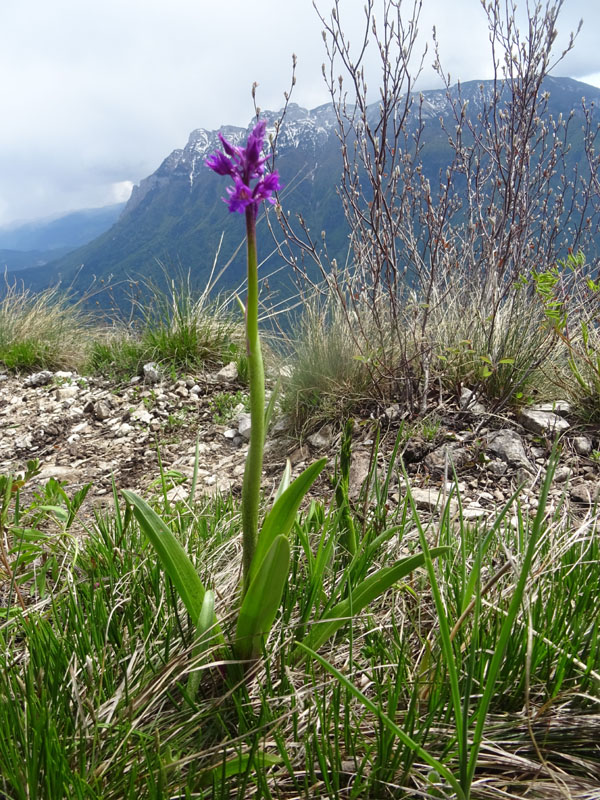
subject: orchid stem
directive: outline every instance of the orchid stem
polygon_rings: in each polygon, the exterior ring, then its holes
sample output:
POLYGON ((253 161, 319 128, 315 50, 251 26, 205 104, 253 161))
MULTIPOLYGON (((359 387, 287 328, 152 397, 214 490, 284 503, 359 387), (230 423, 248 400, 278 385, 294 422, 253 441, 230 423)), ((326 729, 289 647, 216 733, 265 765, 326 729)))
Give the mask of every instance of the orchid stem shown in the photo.
POLYGON ((242 492, 243 564, 243 595, 247 591, 251 566, 257 542, 259 505, 264 442, 264 413, 265 399, 264 370, 258 328, 258 270, 256 236, 256 208, 252 205, 245 208, 247 239, 247 283, 248 289, 246 307, 246 342, 249 377, 251 429, 249 448, 246 460, 242 492))

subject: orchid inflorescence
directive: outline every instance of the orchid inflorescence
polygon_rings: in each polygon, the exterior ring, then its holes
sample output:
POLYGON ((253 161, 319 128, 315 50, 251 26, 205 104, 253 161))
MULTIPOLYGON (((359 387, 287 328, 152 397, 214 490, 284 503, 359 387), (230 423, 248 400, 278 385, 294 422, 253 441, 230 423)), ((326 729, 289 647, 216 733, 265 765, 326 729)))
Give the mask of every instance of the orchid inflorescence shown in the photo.
POLYGON ((256 212, 261 202, 266 201, 273 204, 277 201, 272 194, 282 188, 277 170, 266 172, 265 167, 268 157, 262 154, 267 121, 261 120, 255 126, 248 138, 246 147, 233 146, 220 132, 218 135, 225 152, 218 151, 207 158, 205 162, 208 167, 220 175, 233 177, 235 187, 226 189, 228 197, 223 199, 228 205, 230 211, 242 213, 248 208, 256 212), (253 180, 257 180, 256 184, 252 187, 253 180))

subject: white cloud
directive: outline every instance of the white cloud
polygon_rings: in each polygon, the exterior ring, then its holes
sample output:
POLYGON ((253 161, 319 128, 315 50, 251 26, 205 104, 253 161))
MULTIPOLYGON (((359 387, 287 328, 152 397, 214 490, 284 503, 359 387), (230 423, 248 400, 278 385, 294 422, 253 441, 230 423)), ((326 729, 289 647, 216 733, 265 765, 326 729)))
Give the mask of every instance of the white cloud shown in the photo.
POLYGON ((130 197, 134 184, 131 180, 126 180, 111 184, 111 198, 112 202, 117 203, 126 202, 130 197))

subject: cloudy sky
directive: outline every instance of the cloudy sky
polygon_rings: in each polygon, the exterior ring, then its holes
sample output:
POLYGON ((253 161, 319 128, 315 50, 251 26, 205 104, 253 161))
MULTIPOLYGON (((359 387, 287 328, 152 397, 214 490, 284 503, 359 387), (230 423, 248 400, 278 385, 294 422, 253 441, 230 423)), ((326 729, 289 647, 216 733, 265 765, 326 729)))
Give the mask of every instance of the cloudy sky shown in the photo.
MULTIPOLYGON (((252 115, 251 82, 259 83, 258 100, 263 108, 279 109, 290 78, 292 52, 298 56, 297 81, 292 100, 310 108, 328 101, 320 70, 325 54, 319 20, 309 0, 69 0, 0 0, 0 224, 56 214, 72 209, 99 206, 126 199, 132 185, 155 170, 172 149, 184 146, 190 131, 197 127, 216 128, 223 124, 247 125, 252 115)), ((485 16, 478 0, 424 0, 419 28, 424 39, 436 24, 445 68, 456 79, 489 78, 491 68, 485 16)), ((559 48, 582 17, 585 23, 575 49, 555 71, 600 86, 600 4, 594 0, 565 0, 559 21, 559 48)), ((365 0, 340 0, 341 20, 352 41, 358 42, 365 0)), ((424 89, 438 86, 429 54, 419 86, 424 89)), ((332 0, 317 0, 325 15, 332 0)))

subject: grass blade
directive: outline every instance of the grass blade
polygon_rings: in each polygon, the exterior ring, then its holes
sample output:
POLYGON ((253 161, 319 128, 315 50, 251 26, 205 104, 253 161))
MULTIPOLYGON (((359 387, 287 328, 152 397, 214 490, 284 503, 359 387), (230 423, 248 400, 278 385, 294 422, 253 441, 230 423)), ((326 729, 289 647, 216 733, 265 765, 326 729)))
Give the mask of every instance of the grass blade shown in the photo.
POLYGON ((445 766, 426 751, 397 725, 374 703, 367 697, 347 678, 325 659, 302 642, 297 642, 297 646, 309 656, 320 663, 323 668, 333 676, 357 699, 380 720, 385 727, 389 730, 407 747, 445 779, 455 792, 458 800, 467 800, 457 780, 445 766))
MULTIPOLYGON (((352 592, 352 597, 339 602, 324 615, 320 620, 313 624, 311 631, 304 640, 305 647, 317 649, 339 629, 350 617, 351 613, 355 616, 375 599, 382 594, 396 582, 402 579, 412 571, 425 563, 425 553, 420 553, 401 560, 389 567, 382 568, 361 582, 352 592)), ((450 548, 445 546, 431 549, 431 557, 437 557, 450 552, 450 548)), ((294 651, 292 659, 300 654, 294 651)))

